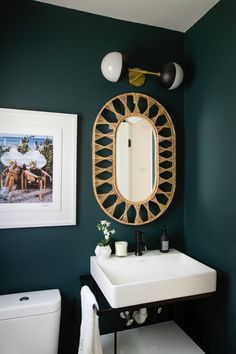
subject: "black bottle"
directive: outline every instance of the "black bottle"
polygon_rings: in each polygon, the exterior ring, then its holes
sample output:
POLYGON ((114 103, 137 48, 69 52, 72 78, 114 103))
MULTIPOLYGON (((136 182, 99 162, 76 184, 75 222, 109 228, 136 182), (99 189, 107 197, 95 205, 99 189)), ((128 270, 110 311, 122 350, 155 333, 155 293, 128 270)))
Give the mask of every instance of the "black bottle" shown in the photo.
POLYGON ((167 228, 166 225, 164 225, 161 236, 160 241, 160 252, 166 253, 169 252, 169 241, 167 232, 167 228))

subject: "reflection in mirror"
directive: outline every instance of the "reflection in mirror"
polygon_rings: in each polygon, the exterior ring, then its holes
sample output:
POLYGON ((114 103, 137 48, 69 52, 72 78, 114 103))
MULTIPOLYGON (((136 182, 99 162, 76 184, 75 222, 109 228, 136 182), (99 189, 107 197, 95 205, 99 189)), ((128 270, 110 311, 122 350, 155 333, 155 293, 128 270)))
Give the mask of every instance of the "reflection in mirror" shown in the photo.
POLYGON ((156 177, 155 172, 156 145, 154 128, 152 126, 146 119, 139 116, 129 116, 119 124, 116 134, 116 177, 117 187, 121 195, 127 200, 133 202, 138 202, 146 200, 152 195, 155 184, 156 177))

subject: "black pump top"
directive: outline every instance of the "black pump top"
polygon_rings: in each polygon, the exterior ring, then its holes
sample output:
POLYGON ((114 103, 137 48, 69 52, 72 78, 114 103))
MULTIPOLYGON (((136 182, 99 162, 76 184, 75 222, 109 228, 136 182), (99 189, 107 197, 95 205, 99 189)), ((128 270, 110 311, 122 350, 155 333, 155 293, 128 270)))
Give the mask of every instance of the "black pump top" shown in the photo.
POLYGON ((167 235, 168 233, 167 232, 167 228, 166 224, 164 224, 162 232, 163 233, 167 235))

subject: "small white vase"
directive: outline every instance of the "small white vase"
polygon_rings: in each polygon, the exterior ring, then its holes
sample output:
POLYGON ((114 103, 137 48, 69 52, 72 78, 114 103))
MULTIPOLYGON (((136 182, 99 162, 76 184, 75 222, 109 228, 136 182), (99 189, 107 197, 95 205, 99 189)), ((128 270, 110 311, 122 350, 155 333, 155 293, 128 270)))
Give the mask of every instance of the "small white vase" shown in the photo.
POLYGON ((111 254, 112 251, 110 246, 109 245, 105 246, 103 246, 97 245, 95 249, 95 254, 97 258, 98 262, 101 262, 109 258, 111 254))

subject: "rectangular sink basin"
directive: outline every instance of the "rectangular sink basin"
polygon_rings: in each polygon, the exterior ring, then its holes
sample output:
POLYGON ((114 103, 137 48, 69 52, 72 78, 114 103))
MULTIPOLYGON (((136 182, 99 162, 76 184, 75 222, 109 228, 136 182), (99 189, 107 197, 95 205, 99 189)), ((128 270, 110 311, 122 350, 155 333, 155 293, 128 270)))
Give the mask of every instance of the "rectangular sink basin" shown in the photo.
POLYGON ((136 256, 130 253, 127 257, 120 258, 113 255, 107 260, 100 263, 97 262, 97 258, 93 255, 90 259, 90 272, 102 292, 111 306, 115 308, 130 306, 140 304, 195 295, 214 292, 216 291, 216 271, 213 269, 176 250, 170 250, 169 254, 158 251, 145 251, 142 256, 136 256))

